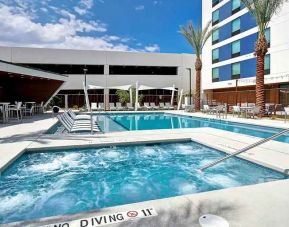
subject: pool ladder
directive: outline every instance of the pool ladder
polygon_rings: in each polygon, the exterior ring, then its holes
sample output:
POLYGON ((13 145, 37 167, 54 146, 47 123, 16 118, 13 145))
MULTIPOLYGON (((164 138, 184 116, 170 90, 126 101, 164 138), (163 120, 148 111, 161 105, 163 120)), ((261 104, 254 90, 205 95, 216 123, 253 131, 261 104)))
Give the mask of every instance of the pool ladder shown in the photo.
POLYGON ((225 157, 208 164, 198 170, 203 171, 216 165, 228 159, 236 156, 247 151, 259 146, 269 141, 277 138, 288 133, 289 133, 289 128, 275 134, 270 137, 263 139, 253 144, 239 150, 229 155, 225 156, 225 157))

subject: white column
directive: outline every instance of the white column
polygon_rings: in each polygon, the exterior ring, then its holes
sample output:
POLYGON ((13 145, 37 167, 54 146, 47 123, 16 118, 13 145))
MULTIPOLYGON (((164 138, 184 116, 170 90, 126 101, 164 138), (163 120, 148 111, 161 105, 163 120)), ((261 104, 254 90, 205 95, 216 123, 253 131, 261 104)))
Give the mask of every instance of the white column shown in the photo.
POLYGON ((173 106, 174 97, 175 91, 175 85, 174 83, 173 88, 171 99, 171 106, 173 106))
POLYGON ((139 84, 137 80, 136 85, 136 91, 135 104, 135 111, 139 110, 138 109, 138 92, 139 84))
POLYGON ((68 107, 68 95, 66 93, 65 98, 65 108, 67 111, 68 107))
POLYGON ((129 89, 130 95, 130 102, 132 105, 133 99, 132 88, 129 89))
POLYGON ((183 90, 183 88, 180 93, 179 102, 178 101, 178 106, 177 110, 180 110, 182 102, 183 90))
POLYGON ((105 110, 108 110, 109 108, 109 90, 110 89, 106 88, 104 90, 104 106, 105 110))

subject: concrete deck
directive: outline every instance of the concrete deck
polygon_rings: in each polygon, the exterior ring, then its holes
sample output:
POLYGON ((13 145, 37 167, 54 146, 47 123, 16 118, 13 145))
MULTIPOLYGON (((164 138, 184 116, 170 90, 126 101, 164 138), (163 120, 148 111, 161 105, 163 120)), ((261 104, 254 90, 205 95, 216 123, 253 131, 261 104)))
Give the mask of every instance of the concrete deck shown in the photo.
MULTIPOLYGON (((196 194, 151 201, 108 208, 103 209, 92 212, 82 213, 79 214, 45 218, 28 222, 23 222, 0 225, 4 227, 23 227, 28 226, 30 227, 43 226, 47 227, 62 226, 62 225, 52 225, 56 223, 69 223, 74 220, 90 218, 103 215, 133 210, 149 208, 154 208, 158 214, 157 216, 141 219, 136 219, 116 224, 108 225, 112 227, 201 227, 198 221, 199 217, 205 214, 211 214, 218 215, 224 218, 230 223, 230 227, 288 227, 289 220, 288 209, 289 199, 288 195, 289 191, 289 180, 283 180, 263 184, 226 189, 196 194)), ((78 225, 71 225, 73 227, 78 225)))

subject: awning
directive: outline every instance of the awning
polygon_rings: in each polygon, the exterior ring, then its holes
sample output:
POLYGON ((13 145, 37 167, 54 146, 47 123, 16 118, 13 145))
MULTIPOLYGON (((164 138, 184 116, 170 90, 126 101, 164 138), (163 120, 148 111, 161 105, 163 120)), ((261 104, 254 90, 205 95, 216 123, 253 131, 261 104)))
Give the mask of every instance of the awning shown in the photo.
POLYGON ((173 87, 163 87, 165 88, 160 88, 160 89, 173 91, 177 91, 178 90, 173 87))
POLYGON ((152 90, 157 89, 159 88, 153 87, 152 87, 144 85, 140 85, 138 89, 139 91, 146 90, 152 90))
POLYGON ((109 89, 124 90, 131 90, 129 89, 133 86, 131 85, 123 85, 121 86, 116 86, 108 87, 109 89))
POLYGON ((101 86, 91 85, 87 85, 87 88, 88 90, 93 89, 105 89, 105 88, 101 86))

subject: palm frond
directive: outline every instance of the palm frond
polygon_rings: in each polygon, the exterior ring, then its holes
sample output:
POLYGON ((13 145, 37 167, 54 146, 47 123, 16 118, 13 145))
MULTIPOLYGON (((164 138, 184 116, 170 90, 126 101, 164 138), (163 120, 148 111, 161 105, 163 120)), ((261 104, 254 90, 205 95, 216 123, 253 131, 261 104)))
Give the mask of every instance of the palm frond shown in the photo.
POLYGON ((211 22, 210 20, 202 31, 202 28, 200 27, 194 27, 191 21, 190 21, 186 27, 184 26, 183 25, 180 29, 180 32, 186 39, 188 41, 195 51, 196 56, 199 57, 201 56, 202 50, 206 42, 212 34, 213 31, 210 28, 211 22))
POLYGON ((251 14, 256 20, 257 25, 259 29, 259 35, 264 35, 265 31, 268 27, 269 23, 272 19, 273 16, 278 13, 278 12, 281 8, 283 4, 284 3, 289 1, 287 0, 242 0, 240 1, 244 4, 251 14))

